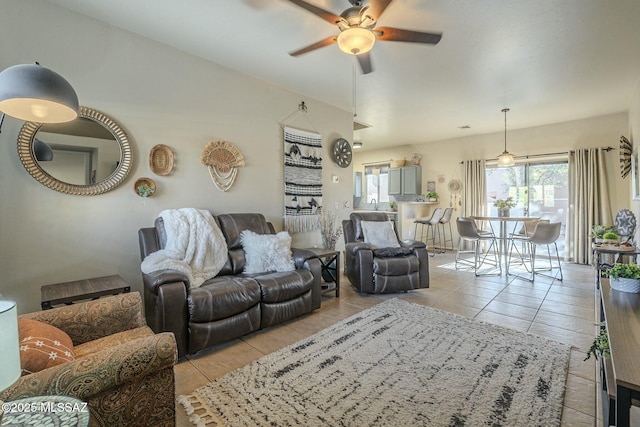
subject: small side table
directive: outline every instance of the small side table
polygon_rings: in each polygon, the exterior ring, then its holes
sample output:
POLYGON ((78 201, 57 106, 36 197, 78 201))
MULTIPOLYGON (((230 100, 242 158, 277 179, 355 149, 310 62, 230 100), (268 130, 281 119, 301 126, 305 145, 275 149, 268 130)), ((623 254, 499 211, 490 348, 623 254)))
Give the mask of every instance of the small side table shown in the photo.
POLYGON ((596 283, 599 289, 599 286, 603 271, 611 267, 617 262, 621 262, 624 256, 631 257, 631 262, 637 262, 637 256, 640 255, 640 250, 634 246, 632 247, 623 249, 609 246, 603 246, 592 244, 592 252, 594 256, 594 264, 596 272, 596 283), (603 261, 602 259, 604 255, 612 255, 613 259, 613 264, 603 261))
POLYGON ((306 248, 306 249, 316 254, 321 263, 321 271, 324 282, 322 294, 335 291, 335 296, 340 297, 340 252, 332 249, 316 248, 306 248))
POLYGON ((5 427, 44 426, 70 426, 85 427, 89 426, 90 418, 90 413, 87 404, 77 399, 67 396, 52 395, 50 396, 41 396, 19 399, 14 401, 4 402, 5 412, 2 418, 1 426, 5 427))
POLYGON ((88 299, 96 299, 102 296, 111 295, 115 295, 121 293, 126 293, 130 291, 130 286, 118 275, 111 275, 102 277, 80 280, 69 282, 55 284, 45 285, 41 287, 41 306, 43 310, 52 308, 53 304, 71 304, 76 301, 88 299))

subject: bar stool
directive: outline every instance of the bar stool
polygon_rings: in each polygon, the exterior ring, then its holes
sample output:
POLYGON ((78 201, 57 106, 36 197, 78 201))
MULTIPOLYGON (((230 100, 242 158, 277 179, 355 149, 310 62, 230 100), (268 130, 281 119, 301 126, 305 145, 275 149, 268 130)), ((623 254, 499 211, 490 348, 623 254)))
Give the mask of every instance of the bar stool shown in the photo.
POLYGON ((453 236, 452 233, 451 220, 454 208, 450 207, 445 209, 443 214, 439 221, 442 229, 442 240, 441 245, 442 253, 445 253, 447 249, 447 242, 451 242, 451 250, 454 250, 453 236), (446 233, 446 229, 445 225, 449 225, 449 237, 447 240, 446 233))
POLYGON ((496 236, 492 233, 480 233, 473 219, 464 217, 458 217, 456 221, 459 236, 458 247, 455 260, 455 267, 457 271, 459 264, 470 266, 473 269, 475 276, 486 275, 501 275, 502 271, 499 257, 498 246, 496 236), (467 259, 462 259, 459 254, 463 253, 462 246, 464 241, 472 243, 473 247, 474 257, 473 262, 467 259), (491 273, 479 274, 478 270, 486 263, 493 266, 495 271, 497 267, 498 273, 491 273), (489 242, 489 246, 483 255, 481 251, 482 242, 489 242), (486 259, 492 252, 493 258, 486 259))
POLYGON ((433 253, 429 255, 433 257, 436 253, 436 233, 438 236, 438 243, 440 243, 440 239, 438 227, 437 227, 442 216, 442 208, 436 208, 432 213, 431 217, 427 217, 419 218, 414 221, 415 226, 414 231, 415 239, 423 241, 427 244, 427 251, 429 248, 429 240, 433 241, 432 242, 433 253), (417 226, 421 224, 421 233, 418 239, 417 226), (424 228, 427 225, 427 230, 425 235, 424 228))

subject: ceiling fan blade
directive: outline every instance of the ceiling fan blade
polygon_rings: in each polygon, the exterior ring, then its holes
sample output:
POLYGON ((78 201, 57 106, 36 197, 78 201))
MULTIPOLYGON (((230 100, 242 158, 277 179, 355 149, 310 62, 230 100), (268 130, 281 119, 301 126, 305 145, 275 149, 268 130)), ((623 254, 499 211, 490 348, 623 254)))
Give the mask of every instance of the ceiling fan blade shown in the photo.
POLYGON ((379 21, 380 17, 387 7, 388 7, 392 0, 370 0, 368 3, 370 13, 373 18, 379 21))
POLYGON ((376 27, 373 31, 376 35, 377 40, 388 41, 395 41, 419 43, 433 44, 434 45, 440 41, 442 37, 442 33, 430 33, 387 27, 376 27))
POLYGON ((301 0, 289 0, 290 2, 299 6, 316 15, 330 23, 334 25, 341 21, 341 18, 337 15, 318 7, 301 0))
POLYGON ((367 74, 372 72, 373 70, 371 62, 370 54, 368 51, 367 53, 356 55, 359 64, 363 74, 367 74))
POLYGON ((331 36, 322 40, 300 49, 289 53, 292 56, 298 56, 316 49, 331 45, 336 43, 336 36, 331 36))

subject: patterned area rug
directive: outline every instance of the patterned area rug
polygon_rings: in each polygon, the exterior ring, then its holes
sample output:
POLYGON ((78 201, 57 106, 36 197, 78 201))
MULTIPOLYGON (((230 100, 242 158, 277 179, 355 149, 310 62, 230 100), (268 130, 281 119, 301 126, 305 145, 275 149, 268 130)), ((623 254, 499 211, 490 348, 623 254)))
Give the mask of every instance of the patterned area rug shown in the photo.
POLYGON ((279 350, 179 398, 196 425, 247 426, 493 426, 556 426, 560 423, 570 347, 535 336, 471 320, 463 317, 396 299, 391 299, 357 314, 297 343, 279 350))

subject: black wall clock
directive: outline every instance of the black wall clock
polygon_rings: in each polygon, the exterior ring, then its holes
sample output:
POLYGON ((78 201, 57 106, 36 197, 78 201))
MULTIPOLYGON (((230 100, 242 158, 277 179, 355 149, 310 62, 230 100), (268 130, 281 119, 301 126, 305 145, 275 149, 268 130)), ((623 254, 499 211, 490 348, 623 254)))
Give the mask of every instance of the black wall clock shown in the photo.
POLYGON ((334 142, 332 151, 332 155, 333 159, 340 167, 344 168, 348 167, 351 163, 352 159, 352 150, 350 145, 348 141, 342 138, 339 138, 334 142))

